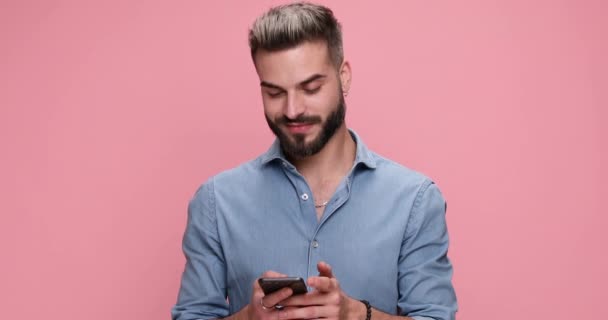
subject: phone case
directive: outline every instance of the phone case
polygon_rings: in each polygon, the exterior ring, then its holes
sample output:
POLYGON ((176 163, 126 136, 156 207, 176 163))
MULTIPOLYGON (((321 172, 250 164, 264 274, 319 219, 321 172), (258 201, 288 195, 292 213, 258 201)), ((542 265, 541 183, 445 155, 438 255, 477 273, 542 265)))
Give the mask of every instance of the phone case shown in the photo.
POLYGON ((302 278, 298 277, 285 277, 281 278, 259 278, 258 282, 263 291, 267 295, 285 287, 289 287, 293 290, 294 294, 302 294, 307 292, 306 284, 302 278))

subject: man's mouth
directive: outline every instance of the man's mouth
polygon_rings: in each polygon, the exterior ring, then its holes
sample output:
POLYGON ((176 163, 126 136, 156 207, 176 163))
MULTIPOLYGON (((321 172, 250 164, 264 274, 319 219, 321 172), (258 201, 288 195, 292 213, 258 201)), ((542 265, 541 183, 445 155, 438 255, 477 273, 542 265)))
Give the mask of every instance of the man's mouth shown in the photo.
POLYGON ((288 131, 293 134, 300 134, 305 133, 311 129, 314 124, 315 123, 301 122, 293 122, 291 123, 286 123, 285 125, 288 131))

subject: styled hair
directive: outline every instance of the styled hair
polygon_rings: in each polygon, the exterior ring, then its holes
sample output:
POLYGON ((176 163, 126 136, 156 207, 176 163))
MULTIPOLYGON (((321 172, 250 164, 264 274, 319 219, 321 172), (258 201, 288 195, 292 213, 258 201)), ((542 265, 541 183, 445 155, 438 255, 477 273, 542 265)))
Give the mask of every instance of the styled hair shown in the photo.
POLYGON ((249 44, 253 59, 258 49, 273 51, 292 48, 306 41, 325 41, 333 64, 339 68, 343 61, 343 49, 341 27, 330 9, 326 7, 306 2, 298 2, 274 7, 256 19, 249 31, 249 44))

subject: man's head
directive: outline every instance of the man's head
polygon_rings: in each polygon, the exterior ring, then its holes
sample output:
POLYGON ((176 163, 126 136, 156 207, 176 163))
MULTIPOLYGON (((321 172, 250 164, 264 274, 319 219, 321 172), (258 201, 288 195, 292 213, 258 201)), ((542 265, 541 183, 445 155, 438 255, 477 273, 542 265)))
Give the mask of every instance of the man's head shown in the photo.
POLYGON ((260 79, 266 119, 271 129, 279 139, 282 147, 288 156, 299 158, 310 156, 320 151, 339 129, 344 127, 345 106, 343 92, 347 92, 350 84, 350 65, 343 59, 341 28, 330 9, 324 7, 306 3, 295 3, 273 8, 256 20, 249 33, 249 43, 253 60, 260 79))

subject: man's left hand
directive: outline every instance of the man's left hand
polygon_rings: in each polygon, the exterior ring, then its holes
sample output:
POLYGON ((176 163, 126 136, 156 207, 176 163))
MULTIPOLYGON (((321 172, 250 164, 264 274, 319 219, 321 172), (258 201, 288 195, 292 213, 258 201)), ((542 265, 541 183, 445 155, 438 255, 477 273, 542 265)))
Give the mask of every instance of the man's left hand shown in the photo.
POLYGON ((292 296, 281 303, 285 308, 279 312, 279 319, 317 319, 317 318, 342 320, 351 319, 365 318, 365 307, 362 303, 347 296, 341 289, 338 280, 334 277, 330 265, 324 262, 318 262, 317 267, 320 275, 308 278, 307 284, 315 290, 306 294, 292 296))

